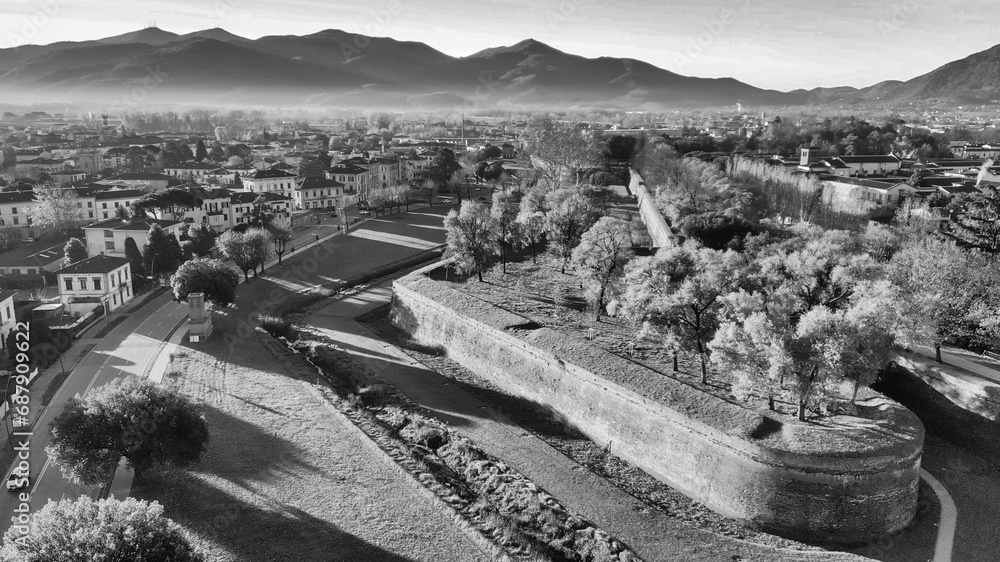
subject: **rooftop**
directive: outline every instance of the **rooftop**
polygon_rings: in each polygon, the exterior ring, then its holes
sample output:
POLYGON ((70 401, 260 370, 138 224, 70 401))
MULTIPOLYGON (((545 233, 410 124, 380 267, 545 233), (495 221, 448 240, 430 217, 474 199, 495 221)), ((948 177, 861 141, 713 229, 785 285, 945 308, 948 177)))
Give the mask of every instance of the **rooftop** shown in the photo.
POLYGON ((108 256, 103 254, 88 258, 76 263, 58 270, 54 273, 59 274, 104 274, 109 273, 121 267, 130 263, 128 258, 108 256))
POLYGON ((138 219, 126 220, 117 218, 95 223, 84 227, 87 230, 110 230, 139 231, 146 232, 154 225, 159 225, 163 228, 167 228, 173 226, 181 224, 181 221, 157 219, 138 219))

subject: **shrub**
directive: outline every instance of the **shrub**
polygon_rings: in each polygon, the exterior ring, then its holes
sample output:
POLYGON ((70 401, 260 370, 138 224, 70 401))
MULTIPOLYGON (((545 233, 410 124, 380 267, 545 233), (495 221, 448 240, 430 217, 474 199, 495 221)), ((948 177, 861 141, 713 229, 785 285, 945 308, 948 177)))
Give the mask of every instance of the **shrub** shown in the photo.
POLYGON ((294 341, 297 336, 297 332, 291 322, 286 319, 274 316, 261 316, 260 321, 261 327, 273 337, 277 338, 282 337, 290 341, 294 341))

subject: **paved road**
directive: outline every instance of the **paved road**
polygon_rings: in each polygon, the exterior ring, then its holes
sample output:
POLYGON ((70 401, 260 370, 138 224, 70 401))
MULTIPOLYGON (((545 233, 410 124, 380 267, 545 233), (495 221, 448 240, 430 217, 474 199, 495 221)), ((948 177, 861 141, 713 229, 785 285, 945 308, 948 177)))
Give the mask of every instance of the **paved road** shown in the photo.
MULTIPOLYGON (((75 498, 84 495, 95 496, 100 490, 72 483, 63 477, 59 469, 49 462, 44 449, 50 442, 49 423, 62 411, 69 400, 76 395, 85 395, 89 390, 130 374, 141 376, 151 365, 162 343, 186 317, 187 308, 171 301, 171 294, 167 293, 132 314, 84 356, 34 424, 29 450, 29 458, 32 489, 30 504, 33 513, 44 506, 49 499, 59 500, 65 497, 75 498)), ((0 517, 4 531, 9 526, 18 495, 5 492, 0 495, 0 517)), ((41 396, 32 394, 33 408, 39 408, 41 396)))

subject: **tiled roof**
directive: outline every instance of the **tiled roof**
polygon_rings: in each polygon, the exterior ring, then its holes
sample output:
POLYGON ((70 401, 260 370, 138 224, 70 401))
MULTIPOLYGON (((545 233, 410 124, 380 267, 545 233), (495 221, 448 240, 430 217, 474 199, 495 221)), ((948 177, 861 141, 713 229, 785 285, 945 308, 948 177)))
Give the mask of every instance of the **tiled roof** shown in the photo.
POLYGON ((54 273, 59 274, 104 274, 109 273, 121 267, 130 263, 128 259, 121 257, 117 257, 105 255, 97 255, 58 270, 54 273))

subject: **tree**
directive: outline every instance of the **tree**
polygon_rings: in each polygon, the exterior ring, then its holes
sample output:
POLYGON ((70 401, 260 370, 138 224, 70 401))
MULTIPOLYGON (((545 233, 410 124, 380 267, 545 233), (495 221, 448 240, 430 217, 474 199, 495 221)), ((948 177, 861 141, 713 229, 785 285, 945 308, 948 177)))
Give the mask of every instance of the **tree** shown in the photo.
POLYGON ((170 213, 174 220, 181 220, 187 210, 196 206, 196 198, 194 194, 185 189, 173 187, 157 192, 147 194, 137 200, 132 207, 134 214, 139 217, 146 217, 150 211, 158 210, 164 213, 170 213))
POLYGON ((567 179, 573 176, 579 169, 590 166, 594 163, 598 152, 595 143, 573 125, 556 122, 546 118, 531 119, 524 135, 528 142, 528 149, 536 169, 549 189, 560 189, 567 179))
POLYGON ((235 301, 236 290, 239 283, 238 274, 219 260, 213 259, 196 259, 183 263, 173 278, 172 286, 175 299, 179 301, 185 301, 190 293, 204 293, 206 300, 217 304, 222 307, 226 307, 235 301))
POLYGON ((150 469, 167 466, 187 466, 197 461, 205 451, 209 436, 207 423, 194 404, 173 387, 158 385, 145 379, 129 376, 109 383, 91 391, 84 397, 74 397, 51 424, 52 440, 46 451, 52 461, 59 466, 64 476, 76 482, 91 486, 103 485, 112 478, 122 457, 133 470, 137 482, 150 469))
POLYGON ((695 349, 700 359, 702 382, 707 383, 707 361, 711 353, 706 344, 712 339, 718 325, 721 306, 720 297, 733 291, 742 277, 743 257, 732 251, 722 252, 688 244, 679 247, 661 248, 655 256, 635 260, 626 271, 626 292, 623 299, 623 316, 644 325, 647 332, 660 335, 668 345, 695 349))
POLYGON ((429 176, 439 183, 447 183, 454 174, 462 169, 462 165, 457 160, 453 151, 449 149, 445 148, 438 151, 432 160, 428 170, 429 176))
POLYGON ((566 188, 551 192, 546 197, 546 203, 549 209, 546 215, 546 235, 552 252, 561 259, 562 265, 561 270, 563 274, 574 250, 582 236, 597 220, 597 210, 593 205, 590 200, 577 190, 572 188, 566 188))
POLYGON ((81 261, 87 258, 87 250, 83 241, 78 238, 72 238, 65 244, 64 251, 65 256, 64 265, 68 266, 81 261))
POLYGON ((272 213, 271 205, 262 193, 254 201, 251 208, 248 223, 251 228, 266 228, 274 219, 274 214, 272 213))
POLYGON ((147 234, 147 238, 143 253, 143 268, 150 277, 164 276, 175 271, 180 263, 180 257, 179 244, 176 250, 170 239, 177 240, 172 235, 168 236, 159 224, 153 224, 147 234))
POLYGON ((33 225, 42 229, 52 229, 63 235, 76 228, 85 220, 75 188, 61 188, 48 185, 34 186, 34 197, 36 202, 26 209, 33 225))
POLYGON ((252 228, 242 232, 231 230, 224 233, 217 239, 216 244, 222 254, 233 261, 244 273, 245 281, 249 281, 248 273, 252 270, 257 276, 256 269, 264 263, 269 255, 271 243, 270 236, 264 229, 252 228))
POLYGON ((208 152, 207 157, 214 162, 218 162, 225 159, 225 152, 221 146, 213 146, 208 152))
POLYGON ((278 260, 279 266, 282 262, 282 256, 286 249, 287 245, 293 238, 293 233, 291 223, 289 218, 281 217, 276 219, 268 225, 267 229, 271 236, 274 249, 274 253, 278 256, 278 260))
POLYGON ((76 499, 52 500, 31 516, 27 536, 13 526, 8 529, 4 537, 4 546, 0 553, 0 559, 7 561, 127 560, 135 562, 156 562, 166 560, 174 562, 201 562, 206 559, 189 542, 179 525, 164 516, 162 504, 129 498, 122 501, 112 498, 95 501, 86 495, 76 499))
POLYGON ((194 159, 194 155, 187 144, 176 140, 168 140, 158 156, 163 167, 173 166, 188 162, 194 159))
POLYGON ((602 217, 582 236, 580 244, 573 250, 572 261, 590 286, 596 319, 599 320, 604 306, 606 291, 616 277, 623 274, 625 266, 633 256, 631 231, 627 222, 611 217, 602 217))
POLYGON ((209 228, 204 222, 188 230, 188 237, 192 245, 192 251, 196 256, 201 257, 210 254, 215 245, 215 240, 217 236, 216 232, 209 228))
POLYGON ((195 152, 194 157, 197 162, 202 162, 208 158, 208 151, 204 141, 199 139, 197 143, 195 152))
POLYGON ((501 147, 493 145, 489 145, 476 153, 475 160, 479 162, 501 158, 503 154, 503 151, 501 147))
POLYGON ((173 234, 167 235, 168 243, 168 248, 169 254, 172 259, 172 263, 176 264, 175 268, 170 271, 175 271, 177 267, 189 258, 185 258, 185 253, 179 242, 178 238, 173 234))
POLYGON ((130 269, 133 280, 138 277, 145 276, 144 260, 134 239, 130 237, 126 237, 125 242, 125 256, 130 262, 130 269))
POLYGON ((518 238, 518 225, 517 221, 518 211, 518 205, 513 202, 512 196, 498 191, 493 194, 491 211, 491 217, 496 227, 497 239, 502 263, 503 273, 506 274, 507 248, 513 245, 518 238))
POLYGON ((532 254, 533 263, 537 264, 537 248, 543 241, 546 229, 546 217, 543 208, 543 200, 537 192, 531 191, 522 198, 516 220, 518 224, 517 230, 519 235, 518 242, 520 247, 530 247, 532 254))
POLYGON ((495 221, 486 206, 470 201, 464 201, 459 211, 452 209, 443 221, 447 233, 448 255, 454 258, 455 270, 465 274, 475 272, 480 282, 483 281, 483 269, 488 265, 489 261, 497 252, 497 238, 495 221))

